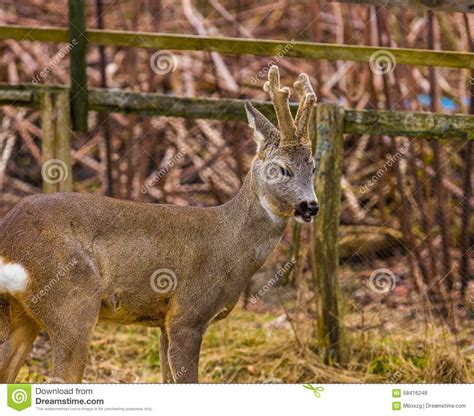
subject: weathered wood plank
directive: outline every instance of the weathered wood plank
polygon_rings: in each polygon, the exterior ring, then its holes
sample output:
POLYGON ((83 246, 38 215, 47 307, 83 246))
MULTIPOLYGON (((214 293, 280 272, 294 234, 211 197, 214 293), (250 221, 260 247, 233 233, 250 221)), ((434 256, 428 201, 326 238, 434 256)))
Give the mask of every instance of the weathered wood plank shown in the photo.
MULTIPOLYGON (((358 134, 385 135, 446 139, 468 139, 468 132, 474 130, 474 117, 460 114, 450 115, 421 112, 377 111, 365 111, 347 110, 345 114, 345 133, 358 134)), ((114 91, 93 90, 91 94, 91 108, 98 110, 131 112, 135 109, 142 108, 141 114, 194 118, 204 118, 246 121, 246 117, 243 100, 191 98, 167 96, 156 94, 147 94, 143 96, 139 94, 126 92, 122 94, 114 91)), ((255 102, 255 107, 271 119, 276 120, 272 104, 268 102, 255 102)), ((297 104, 291 104, 292 111, 296 114, 297 104)))
POLYGON ((318 314, 316 322, 319 336, 318 347, 326 364, 343 363, 347 360, 347 347, 344 332, 342 305, 339 283, 339 265, 338 238, 341 198, 341 182, 343 163, 343 144, 344 108, 331 104, 319 104, 316 108, 316 122, 311 133, 316 136, 316 146, 315 159, 316 163, 315 190, 321 205, 320 211, 313 225, 311 242, 313 279, 317 288, 317 302, 318 314))
MULTIPOLYGON (((143 93, 111 89, 98 89, 90 88, 89 93, 89 105, 91 110, 106 112, 121 112, 127 114, 138 114, 146 116, 166 116, 175 117, 246 121, 244 100, 182 97, 149 93, 143 93)), ((469 140, 468 133, 474 131, 474 116, 461 114, 438 114, 426 112, 371 111, 345 110, 344 132, 350 134, 361 134, 403 136, 417 138, 425 138, 463 140, 469 140)), ((0 83, 0 105, 4 104, 29 107, 39 107, 39 96, 42 91, 62 91, 68 87, 35 85, 31 84, 13 85, 0 83)), ((271 119, 276 120, 272 104, 268 102, 253 102, 256 107, 271 119)), ((297 104, 291 104, 292 111, 296 112, 297 104)))
POLYGON ((49 27, 28 26, 16 25, 0 25, 0 40, 7 40, 9 39, 21 41, 33 41, 59 43, 67 43, 69 39, 68 29, 63 27, 59 28, 49 27))
MULTIPOLYGON (((189 35, 101 30, 88 30, 86 33, 88 42, 99 45, 129 47, 139 47, 156 49, 213 51, 225 54, 251 54, 261 56, 282 56, 312 59, 343 60, 361 62, 370 62, 376 52, 383 50, 392 55, 395 64, 407 64, 425 66, 433 66, 474 69, 474 53, 451 51, 437 51, 418 49, 396 48, 384 48, 354 45, 346 45, 293 41, 285 41, 189 35)), ((40 29, 27 26, 0 26, 0 39, 33 40, 48 42, 68 42, 67 30, 48 28, 40 29)))
POLYGON ((409 8, 418 8, 427 10, 453 12, 470 13, 474 13, 474 0, 328 0, 331 2, 339 2, 361 4, 389 6, 409 8))
POLYGON ((87 89, 87 77, 86 72, 87 68, 86 55, 87 44, 86 31, 86 24, 84 0, 68 0, 69 39, 71 49, 69 54, 70 58, 71 88, 71 106, 73 129, 77 131, 87 132, 87 127, 88 104, 87 89))
POLYGON ((357 111, 347 110, 345 120, 345 133, 358 134, 402 136, 416 138, 455 139, 469 140, 468 133, 474 130, 474 117, 469 115, 457 114, 452 115, 426 112, 377 111, 357 111))
POLYGON ((69 101, 69 94, 66 92, 61 92, 56 95, 56 105, 57 109, 56 122, 56 139, 55 143, 56 147, 55 152, 55 157, 63 162, 64 172, 63 179, 58 184, 58 190, 61 192, 71 192, 73 188, 72 161, 71 151, 72 133, 72 128, 71 115, 69 101))
POLYGON ((54 94, 49 92, 45 92, 40 95, 40 117, 42 140, 41 139, 42 153, 42 176, 43 180, 42 185, 43 192, 47 193, 56 191, 56 185, 44 179, 46 173, 47 165, 49 161, 54 159, 55 155, 55 126, 54 103, 54 94))
POLYGON ((64 89, 61 91, 44 91, 39 94, 41 128, 42 136, 42 167, 41 171, 43 183, 43 192, 69 192, 73 190, 72 173, 71 142, 71 130, 72 128, 70 115, 69 96, 69 89, 64 89))

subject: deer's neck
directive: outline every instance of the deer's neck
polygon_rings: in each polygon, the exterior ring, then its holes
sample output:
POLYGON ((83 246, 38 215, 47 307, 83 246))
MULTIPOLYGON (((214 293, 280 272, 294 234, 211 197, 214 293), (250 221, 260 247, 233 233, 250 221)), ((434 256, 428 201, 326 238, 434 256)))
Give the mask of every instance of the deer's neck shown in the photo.
POLYGON ((259 267, 273 250, 278 243, 282 235, 288 220, 274 215, 270 210, 268 203, 264 197, 258 194, 251 171, 250 171, 237 195, 230 201, 221 207, 223 217, 227 221, 226 228, 226 232, 233 241, 234 256, 243 256, 254 263, 259 267))

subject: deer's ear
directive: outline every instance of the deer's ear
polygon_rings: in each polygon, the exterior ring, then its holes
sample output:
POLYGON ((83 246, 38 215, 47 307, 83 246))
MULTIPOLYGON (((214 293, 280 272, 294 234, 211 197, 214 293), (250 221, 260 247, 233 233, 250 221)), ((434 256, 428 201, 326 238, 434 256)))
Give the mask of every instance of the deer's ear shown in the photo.
POLYGON ((258 147, 258 151, 267 149, 271 147, 278 147, 280 139, 280 134, 277 128, 260 112, 248 101, 245 101, 245 107, 249 126, 254 130, 254 139, 258 147))

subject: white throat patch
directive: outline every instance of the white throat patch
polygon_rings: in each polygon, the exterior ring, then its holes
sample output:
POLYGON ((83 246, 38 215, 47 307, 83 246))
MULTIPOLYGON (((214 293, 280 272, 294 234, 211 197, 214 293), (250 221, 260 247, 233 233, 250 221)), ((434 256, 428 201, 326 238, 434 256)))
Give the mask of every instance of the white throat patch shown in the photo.
POLYGON ((269 204, 267 200, 264 196, 259 196, 259 201, 261 205, 267 213, 268 215, 272 221, 272 222, 277 223, 281 221, 281 218, 276 215, 272 212, 269 204))
POLYGON ((13 293, 24 291, 27 285, 28 274, 24 267, 20 264, 14 263, 4 263, 2 258, 0 256, 0 293, 4 292, 13 293))

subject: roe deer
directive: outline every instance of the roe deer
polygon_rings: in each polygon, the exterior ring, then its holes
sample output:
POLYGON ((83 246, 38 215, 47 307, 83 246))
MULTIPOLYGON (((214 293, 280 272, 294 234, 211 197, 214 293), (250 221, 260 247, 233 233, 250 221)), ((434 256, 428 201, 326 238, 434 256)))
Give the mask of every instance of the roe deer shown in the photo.
POLYGON ((281 89, 278 68, 273 66, 264 87, 271 97, 277 116, 279 130, 247 101, 245 107, 257 147, 257 153, 241 189, 233 199, 223 205, 209 208, 146 204, 87 194, 73 193, 46 194, 27 198, 10 211, 0 226, 0 382, 13 382, 39 331, 43 329, 49 334, 53 347, 53 379, 73 383, 82 381, 93 329, 99 319, 122 324, 140 324, 161 329, 160 350, 163 382, 197 382, 199 356, 203 334, 209 324, 228 315, 249 281, 278 243, 290 218, 310 223, 319 209, 313 185, 314 166, 307 126, 316 97, 306 74, 301 74, 295 86, 302 100, 294 120, 289 108, 289 88, 281 89))

